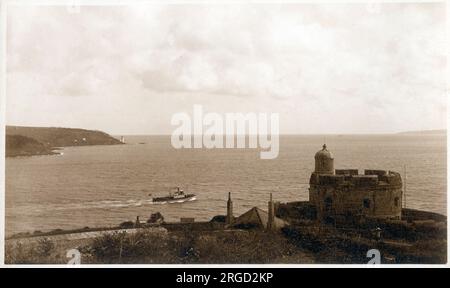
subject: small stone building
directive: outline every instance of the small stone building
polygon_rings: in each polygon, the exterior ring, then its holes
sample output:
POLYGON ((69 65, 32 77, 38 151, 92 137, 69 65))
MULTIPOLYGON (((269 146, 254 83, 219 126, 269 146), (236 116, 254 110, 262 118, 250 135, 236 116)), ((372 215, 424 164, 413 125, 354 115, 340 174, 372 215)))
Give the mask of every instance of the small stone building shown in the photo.
POLYGON ((309 201, 316 207, 317 213, 317 218, 322 221, 352 221, 362 218, 401 219, 402 203, 402 180, 400 174, 392 171, 376 170, 364 170, 364 174, 359 174, 357 169, 334 169, 334 159, 332 154, 327 149, 325 144, 322 149, 315 154, 315 170, 310 176, 309 201))

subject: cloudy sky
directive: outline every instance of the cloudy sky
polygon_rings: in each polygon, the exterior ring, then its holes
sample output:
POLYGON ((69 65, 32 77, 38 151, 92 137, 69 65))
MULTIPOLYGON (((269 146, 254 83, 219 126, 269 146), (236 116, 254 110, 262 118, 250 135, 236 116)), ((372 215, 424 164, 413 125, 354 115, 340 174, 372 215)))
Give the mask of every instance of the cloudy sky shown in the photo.
POLYGON ((206 112, 268 112, 280 114, 280 132, 285 133, 381 133, 411 130, 446 128, 446 94, 445 3, 411 4, 390 4, 378 5, 356 4, 261 4, 205 5, 195 4, 175 5, 145 4, 130 6, 81 6, 79 13, 64 6, 7 6, 7 124, 14 125, 77 127, 102 130, 114 134, 169 134, 175 129, 169 123, 174 112, 191 112, 194 104, 201 104, 206 112))

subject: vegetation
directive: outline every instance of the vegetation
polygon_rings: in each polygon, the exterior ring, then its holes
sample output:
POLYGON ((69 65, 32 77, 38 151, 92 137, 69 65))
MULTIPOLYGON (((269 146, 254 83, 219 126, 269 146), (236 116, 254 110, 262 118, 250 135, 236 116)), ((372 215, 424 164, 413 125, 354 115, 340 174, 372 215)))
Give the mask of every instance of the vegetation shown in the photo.
POLYGON ((135 224, 134 222, 130 221, 126 221, 124 222, 123 222, 118 226, 122 229, 127 229, 134 228, 135 224))
POLYGON ((261 231, 224 231, 204 232, 180 231, 170 235, 156 234, 145 229, 134 234, 118 233, 104 235, 93 240, 91 244, 84 247, 83 251, 91 263, 179 263, 187 264, 204 263, 274 263, 282 257, 295 254, 298 248, 289 243, 281 234, 268 234, 261 231))
POLYGON ((22 156, 39 155, 54 154, 55 147, 75 146, 96 145, 105 145, 122 144, 119 140, 112 137, 104 132, 81 129, 46 127, 32 127, 6 126, 6 157, 22 156))
POLYGON ((444 216, 423 211, 409 210, 404 211, 404 216, 412 221, 391 221, 369 219, 356 225, 347 224, 333 225, 320 225, 306 217, 299 219, 297 213, 307 211, 308 207, 302 204, 300 208, 292 211, 287 206, 284 216, 297 218, 293 224, 282 229, 282 233, 270 233, 248 227, 240 229, 225 230, 222 216, 215 217, 213 222, 183 223, 164 223, 156 229, 154 224, 141 224, 139 229, 128 232, 116 230, 135 227, 135 223, 131 221, 124 222, 116 227, 91 228, 85 227, 81 229, 67 230, 56 229, 49 232, 36 231, 32 233, 17 234, 7 239, 6 252, 6 263, 26 264, 39 263, 67 263, 66 252, 75 247, 80 251, 83 264, 112 263, 137 264, 202 264, 222 263, 233 264, 296 263, 320 263, 365 264, 370 260, 367 256, 368 250, 377 249, 381 252, 381 263, 424 264, 447 263, 447 228, 444 216), (73 241, 63 237, 56 243, 50 240, 55 235, 110 230, 95 238, 85 238, 73 241))
MULTIPOLYGON (((169 233, 159 233, 149 229, 142 229, 135 233, 118 232, 105 234, 94 239, 90 239, 83 244, 77 246, 82 256, 82 264, 115 264, 119 263, 128 264, 153 264, 162 263, 173 264, 222 263, 304 263, 310 261, 301 250, 292 244, 282 235, 278 233, 273 234, 260 231, 244 231, 240 230, 228 231, 195 231, 185 230, 169 233)), ((10 264, 67 263, 65 256, 66 250, 45 238, 36 242, 9 242, 6 246, 6 263, 10 264)))
POLYGON ((56 246, 54 242, 47 238, 42 238, 35 242, 22 242, 20 241, 7 243, 5 249, 5 264, 50 264, 65 263, 65 258, 62 258, 66 255, 56 254, 56 246))
POLYGON ((20 135, 6 135, 6 146, 5 148, 7 157, 21 156, 42 155, 48 155, 55 154, 50 147, 48 147, 36 140, 32 138, 20 135))
POLYGON ((203 230, 179 229, 168 232, 157 232, 153 229, 143 228, 134 233, 116 232, 77 242, 54 242, 43 236, 39 236, 37 242, 32 238, 7 240, 5 257, 8 264, 32 264, 67 263, 66 252, 75 247, 81 252, 82 264, 203 264, 245 264, 286 263, 322 263, 363 264, 368 263, 367 252, 372 249, 378 249, 381 253, 381 263, 446 263, 446 235, 439 233, 433 239, 426 235, 431 231, 422 232, 411 241, 384 239, 378 240, 368 235, 361 235, 360 231, 354 231, 328 226, 290 226, 283 229, 283 233, 269 233, 259 230, 203 230))
POLYGON ((404 231, 405 235, 409 235, 414 232, 416 236, 409 242, 403 238, 397 239, 398 235, 391 238, 388 231, 386 234, 387 238, 377 240, 369 235, 362 235, 368 231, 363 228, 361 231, 341 229, 328 226, 312 226, 308 227, 304 226, 290 226, 283 229, 284 234, 294 243, 300 248, 313 252, 317 263, 363 264, 368 263, 367 252, 372 249, 378 249, 382 255, 381 263, 386 264, 392 264, 396 263, 407 264, 442 264, 447 262, 447 246, 446 233, 437 232, 433 238, 418 230, 412 232, 408 230, 404 231))

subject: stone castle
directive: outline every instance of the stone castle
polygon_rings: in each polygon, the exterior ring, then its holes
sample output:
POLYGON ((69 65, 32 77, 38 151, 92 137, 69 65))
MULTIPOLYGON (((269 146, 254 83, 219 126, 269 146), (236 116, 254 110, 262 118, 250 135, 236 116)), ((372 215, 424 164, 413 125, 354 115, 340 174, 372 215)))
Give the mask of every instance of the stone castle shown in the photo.
POLYGON ((332 154, 327 149, 325 144, 322 149, 315 154, 315 169, 310 178, 309 199, 310 203, 315 206, 318 220, 328 222, 343 221, 345 222, 357 220, 359 218, 401 219, 402 203, 402 180, 400 174, 392 171, 376 170, 365 170, 363 175, 359 174, 357 169, 334 169, 334 159, 332 154))
MULTIPOLYGON (((364 174, 359 174, 358 169, 334 169, 334 157, 324 144, 322 149, 315 154, 315 168, 311 175, 309 183, 309 202, 299 202, 285 203, 283 209, 286 215, 295 210, 299 213, 297 218, 305 217, 316 220, 320 223, 330 224, 343 223, 358 223, 363 219, 401 220, 402 208, 402 180, 400 174, 392 171, 378 170, 364 170, 364 174), (303 210, 299 207, 308 207, 303 210)), ((285 226, 287 222, 278 217, 280 213, 280 203, 273 201, 271 192, 267 212, 255 207, 238 217, 233 217, 233 203, 231 199, 231 193, 228 193, 227 212, 224 223, 229 227, 244 226, 248 227, 252 226, 267 230, 275 230, 285 226)))

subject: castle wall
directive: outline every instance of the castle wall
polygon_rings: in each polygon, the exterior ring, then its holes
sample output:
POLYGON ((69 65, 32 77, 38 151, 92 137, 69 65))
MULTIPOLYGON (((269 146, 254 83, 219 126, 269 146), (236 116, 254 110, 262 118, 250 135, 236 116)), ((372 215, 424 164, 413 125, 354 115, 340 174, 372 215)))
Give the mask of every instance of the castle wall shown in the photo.
POLYGON ((334 218, 338 217, 359 216, 400 219, 401 218, 402 184, 400 174, 395 172, 379 170, 365 170, 364 175, 357 175, 357 169, 350 169, 346 170, 336 170, 336 175, 324 175, 312 173, 310 180, 310 202, 316 206, 318 218, 323 219, 329 216, 334 218))

